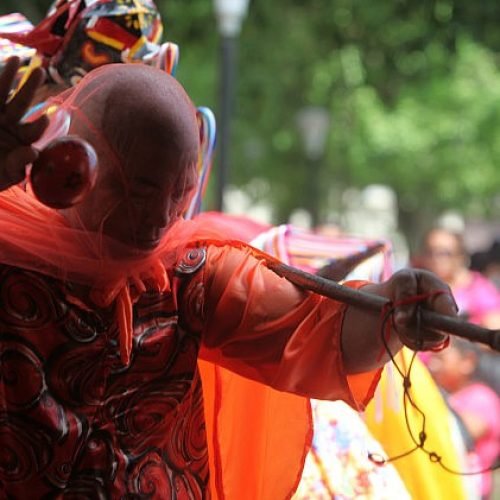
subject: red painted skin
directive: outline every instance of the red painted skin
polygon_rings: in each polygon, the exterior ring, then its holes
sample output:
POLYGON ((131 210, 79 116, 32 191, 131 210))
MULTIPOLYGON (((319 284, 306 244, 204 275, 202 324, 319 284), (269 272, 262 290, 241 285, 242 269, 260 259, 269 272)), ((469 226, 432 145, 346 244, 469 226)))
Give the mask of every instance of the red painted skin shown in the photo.
POLYGON ((97 156, 92 146, 87 142, 75 136, 65 136, 56 139, 49 143, 39 154, 32 167, 30 177, 32 188, 35 195, 41 202, 50 207, 58 209, 68 208, 81 202, 94 186, 97 174, 97 156))

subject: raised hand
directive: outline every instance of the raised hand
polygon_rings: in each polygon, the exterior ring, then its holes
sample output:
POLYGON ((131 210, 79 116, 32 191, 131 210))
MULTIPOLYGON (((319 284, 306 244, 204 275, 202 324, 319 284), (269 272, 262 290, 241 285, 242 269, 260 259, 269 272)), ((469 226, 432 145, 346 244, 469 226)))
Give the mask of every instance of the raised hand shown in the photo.
POLYGON ((38 154, 32 143, 39 139, 48 125, 48 118, 44 115, 30 123, 24 123, 22 119, 31 104, 36 91, 43 81, 45 77, 44 71, 40 68, 35 69, 30 75, 23 87, 9 100, 10 93, 15 77, 20 65, 20 61, 16 56, 8 60, 0 77, 0 191, 8 188, 23 181, 26 174, 26 166, 34 161, 38 154))

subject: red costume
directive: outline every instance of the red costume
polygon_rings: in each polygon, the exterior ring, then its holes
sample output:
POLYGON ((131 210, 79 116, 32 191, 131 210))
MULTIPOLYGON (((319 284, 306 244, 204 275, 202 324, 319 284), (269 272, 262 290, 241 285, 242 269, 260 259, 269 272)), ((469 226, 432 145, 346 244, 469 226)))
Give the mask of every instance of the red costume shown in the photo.
MULTIPOLYGON (((69 229, 60 215, 42 206, 17 187, 0 194, 0 221, 6 230, 2 235, 1 306, 0 308, 0 491, 15 498, 40 497, 73 493, 93 498, 151 494, 150 498, 201 498, 208 494, 209 463, 197 356, 282 391, 316 398, 343 399, 357 408, 371 396, 373 375, 349 377, 343 372, 339 340, 344 306, 313 294, 302 292, 266 268, 264 257, 247 246, 221 245, 218 241, 189 249, 189 245, 179 252, 178 241, 165 245, 147 259, 150 272, 138 261, 134 267, 143 279, 131 273, 104 294, 88 283, 96 279, 91 268, 88 277, 70 280, 79 274, 74 270, 62 281, 57 270, 42 260, 69 229), (128 365, 120 358, 120 346, 124 342, 122 315, 127 315, 122 286, 133 304, 133 342, 128 365), (34 266, 45 272, 20 268, 13 261, 25 262, 35 247, 43 254, 34 266), (16 221, 18 235, 30 244, 14 253, 16 229, 7 222, 12 215, 16 221), (31 237, 19 235, 31 224, 31 237), (45 237, 50 226, 52 241, 45 237)), ((242 378, 235 384, 250 384, 255 394, 268 394, 254 415, 271 403, 273 395, 300 411, 292 415, 273 407, 276 414, 264 417, 278 423, 277 434, 269 438, 248 434, 256 423, 250 414, 238 415, 238 405, 225 399, 227 394, 220 380, 228 376, 222 368, 204 364, 205 376, 215 369, 215 379, 205 384, 212 464, 218 467, 211 489, 221 496, 244 490, 240 471, 246 471, 247 483, 254 483, 253 471, 266 467, 281 449, 268 450, 257 463, 245 462, 251 451, 242 448, 240 457, 226 447, 239 446, 233 428, 239 424, 243 447, 245 439, 262 451, 273 440, 285 439, 290 456, 275 466, 275 486, 281 481, 291 494, 301 468, 300 457, 305 455, 309 430, 305 400, 266 388, 242 378), (289 477, 280 476, 282 466, 288 471, 289 477), (216 387, 214 400, 209 393, 216 387), (282 429, 284 420, 292 423, 282 429)), ((88 257, 71 241, 66 258, 72 259, 76 267, 88 257)), ((179 222, 171 233, 193 234, 195 223, 179 222)))

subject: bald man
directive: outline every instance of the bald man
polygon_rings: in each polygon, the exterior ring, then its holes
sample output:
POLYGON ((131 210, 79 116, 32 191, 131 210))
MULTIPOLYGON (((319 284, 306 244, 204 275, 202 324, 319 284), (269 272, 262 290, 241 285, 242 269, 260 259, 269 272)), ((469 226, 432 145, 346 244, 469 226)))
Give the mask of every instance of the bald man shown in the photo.
MULTIPOLYGON (((27 164, 38 156, 33 144, 48 126, 45 117, 26 125, 20 121, 44 75, 37 70, 11 102, 7 96, 19 62, 11 59, 0 79, 0 263, 0 395, 0 490, 12 498, 47 498, 75 495, 79 498, 207 498, 210 478, 198 357, 281 391, 322 399, 342 399, 359 410, 369 399, 386 356, 382 356, 377 316, 298 289, 268 269, 265 256, 242 244, 223 242, 223 235, 211 235, 180 217, 196 180, 198 137, 194 108, 181 85, 162 71, 135 65, 109 65, 89 73, 70 94, 64 94, 58 104, 71 114, 71 132, 91 142, 99 155, 99 173, 94 190, 81 204, 62 212, 50 210, 15 185, 25 180, 27 164)), ((426 301, 426 307, 451 316, 457 312, 447 286, 428 272, 401 272, 383 284, 350 283, 395 301, 414 295, 447 291, 426 301)), ((393 353, 404 344, 415 347, 419 333, 412 327, 415 306, 398 307, 393 320, 397 330, 388 341, 393 353)), ((423 331, 425 348, 442 344, 442 334, 423 331)), ((220 495, 221 480, 213 487, 220 495)))

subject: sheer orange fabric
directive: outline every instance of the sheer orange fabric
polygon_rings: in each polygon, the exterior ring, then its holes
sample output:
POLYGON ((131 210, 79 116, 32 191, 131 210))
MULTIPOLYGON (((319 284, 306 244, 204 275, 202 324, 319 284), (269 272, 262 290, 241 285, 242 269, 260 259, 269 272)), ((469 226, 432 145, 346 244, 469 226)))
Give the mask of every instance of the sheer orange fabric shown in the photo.
POLYGON ((211 475, 210 484, 213 497, 217 499, 268 500, 291 498, 300 480, 304 462, 312 437, 312 424, 309 401, 305 398, 281 392, 240 376, 215 364, 200 360, 199 365, 203 383, 206 425, 211 475))
MULTIPOLYGON (((251 379, 261 382, 278 390, 318 399, 343 399, 353 407, 362 409, 365 394, 370 390, 371 376, 368 385, 360 383, 362 377, 357 377, 358 397, 352 396, 342 360, 341 333, 346 305, 328 298, 299 289, 267 268, 268 256, 248 247, 235 248, 231 246, 219 247, 210 247, 204 269, 205 277, 205 298, 203 320, 203 343, 200 356, 251 379)), ((353 287, 363 286, 366 282, 351 282, 353 287)))

